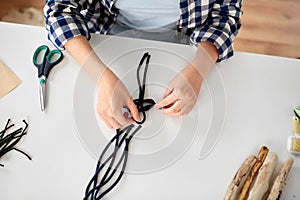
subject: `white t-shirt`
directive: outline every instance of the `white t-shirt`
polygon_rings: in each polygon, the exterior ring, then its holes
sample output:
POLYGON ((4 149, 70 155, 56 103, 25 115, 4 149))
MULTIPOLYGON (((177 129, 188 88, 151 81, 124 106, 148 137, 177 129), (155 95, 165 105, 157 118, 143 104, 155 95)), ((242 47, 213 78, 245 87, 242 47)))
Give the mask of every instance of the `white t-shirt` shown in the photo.
POLYGON ((117 23, 122 24, 131 28, 141 29, 148 28, 159 28, 170 25, 170 24, 174 24, 178 21, 180 16, 179 12, 179 4, 178 0, 116 0, 115 5, 119 12, 117 19, 117 23))

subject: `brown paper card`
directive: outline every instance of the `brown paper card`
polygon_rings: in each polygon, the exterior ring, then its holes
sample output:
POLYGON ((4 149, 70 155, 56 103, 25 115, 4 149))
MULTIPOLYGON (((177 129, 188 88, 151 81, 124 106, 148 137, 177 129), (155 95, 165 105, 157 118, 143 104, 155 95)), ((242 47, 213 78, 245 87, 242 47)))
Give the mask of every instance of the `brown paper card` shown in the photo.
POLYGON ((1 98, 10 92, 14 89, 19 85, 23 82, 16 76, 14 72, 13 72, 6 66, 0 61, 0 98, 1 98))

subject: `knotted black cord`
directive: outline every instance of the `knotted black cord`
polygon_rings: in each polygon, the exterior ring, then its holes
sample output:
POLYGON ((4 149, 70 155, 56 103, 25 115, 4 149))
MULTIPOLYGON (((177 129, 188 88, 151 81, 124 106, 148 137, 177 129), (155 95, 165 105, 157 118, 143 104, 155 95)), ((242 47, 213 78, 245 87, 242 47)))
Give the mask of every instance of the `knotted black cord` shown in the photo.
POLYGON ((149 63, 151 55, 148 52, 144 54, 141 60, 137 69, 137 80, 139 88, 139 98, 134 100, 135 105, 136 105, 139 112, 142 112, 143 117, 141 121, 140 122, 136 121, 136 123, 141 124, 145 123, 146 117, 145 111, 147 111, 151 109, 155 104, 155 101, 152 99, 144 99, 145 91, 146 76, 147 74, 149 63), (140 76, 140 71, 145 59, 147 59, 146 62, 143 77, 142 83, 141 85, 140 76))
MULTIPOLYGON (((95 173, 89 182, 86 189, 85 194, 84 200, 89 200, 87 199, 96 200, 100 199, 108 193, 118 184, 122 177, 124 173, 126 167, 128 156, 129 148, 129 144, 134 135, 143 127, 139 124, 138 127, 132 131, 134 125, 132 124, 120 130, 121 129, 116 129, 116 135, 111 139, 102 152, 97 163, 97 165, 95 173), (118 168, 122 164, 121 170, 118 170, 119 174, 114 181, 106 190, 102 191, 103 187, 109 183, 114 176, 118 168), (107 151, 113 144, 115 145, 112 153, 103 162, 103 158, 107 151), (121 146, 123 145, 124 147, 123 151, 115 167, 114 164, 119 151, 122 151, 121 146), (109 165, 104 173, 102 173, 102 178, 100 178, 102 170, 106 166, 107 162, 109 165), (112 171, 111 170, 114 167, 112 171)), ((139 112, 142 112, 143 117, 141 121, 135 123, 141 124, 145 122, 146 118, 145 112, 151 109, 156 102, 152 99, 144 99, 146 78, 150 57, 149 53, 145 53, 142 58, 137 69, 137 80, 139 88, 139 95, 138 99, 134 99, 134 103, 135 103, 139 112), (140 70, 146 58, 145 70, 144 68, 142 85, 140 79, 140 70)))
MULTIPOLYGON (((31 157, 27 154, 21 150, 15 148, 15 145, 20 141, 23 136, 27 134, 27 130, 28 126, 27 122, 24 119, 23 122, 25 125, 25 127, 24 128, 20 128, 9 134, 6 134, 7 131, 15 125, 13 124, 9 125, 10 121, 10 119, 9 118, 4 128, 0 133, 0 158, 4 155, 12 150, 18 151, 19 152, 26 156, 30 161, 31 159, 31 157)), ((1 167, 5 166, 2 164, 0 164, 1 167)))

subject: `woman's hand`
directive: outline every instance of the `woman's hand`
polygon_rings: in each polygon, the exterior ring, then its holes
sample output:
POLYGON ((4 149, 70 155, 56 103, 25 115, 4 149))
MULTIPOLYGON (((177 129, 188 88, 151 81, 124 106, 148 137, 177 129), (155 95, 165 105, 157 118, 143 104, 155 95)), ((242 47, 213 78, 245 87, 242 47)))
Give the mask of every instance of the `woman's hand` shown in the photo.
POLYGON ((133 100, 124 84, 122 82, 112 71, 107 68, 103 73, 99 80, 97 85, 98 91, 98 96, 97 111, 100 117, 105 123, 109 128, 113 128, 118 129, 127 124, 134 122, 133 120, 140 121, 139 114, 135 104, 134 104, 133 100), (122 108, 125 107, 129 109, 131 114, 132 118, 127 117, 122 114, 122 108))
POLYGON ((216 48, 212 43, 208 42, 199 42, 198 45, 198 49, 194 59, 191 64, 190 64, 179 73, 169 84, 166 92, 163 99, 155 105, 155 108, 162 108, 166 114, 174 116, 184 115, 189 113, 192 109, 196 102, 198 97, 203 80, 207 76, 218 57, 218 52, 216 48))
POLYGON ((97 83, 98 94, 97 111, 100 117, 105 123, 109 128, 113 128, 117 129, 122 127, 122 126, 133 122, 133 120, 140 121, 138 111, 127 89, 124 85, 112 71, 108 69, 104 63, 99 59, 97 55, 89 44, 87 40, 84 36, 78 36, 73 38, 66 43, 65 47, 68 51, 76 60, 95 84, 97 83), (122 107, 127 107, 130 111, 132 118, 127 117, 122 115, 122 107))
POLYGON ((162 108, 166 114, 174 116, 184 115, 189 113, 192 109, 196 102, 203 81, 202 77, 195 67, 191 65, 189 65, 185 68, 170 82, 166 92, 163 99, 155 105, 155 108, 162 108))

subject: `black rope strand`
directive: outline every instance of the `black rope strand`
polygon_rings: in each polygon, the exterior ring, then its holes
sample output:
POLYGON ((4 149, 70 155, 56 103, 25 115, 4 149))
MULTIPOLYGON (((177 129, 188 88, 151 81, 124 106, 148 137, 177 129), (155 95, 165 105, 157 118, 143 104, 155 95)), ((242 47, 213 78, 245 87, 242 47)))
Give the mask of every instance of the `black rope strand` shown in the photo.
MULTIPOLYGON (((6 133, 10 128, 14 126, 14 124, 9 125, 10 121, 10 119, 9 118, 4 128, 0 133, 0 158, 7 153, 13 150, 14 150, 22 154, 28 158, 30 161, 31 159, 31 158, 28 154, 21 150, 16 148, 15 145, 21 140, 23 136, 27 134, 28 123, 24 120, 23 119, 23 124, 24 122, 25 126, 24 128, 20 128, 16 130, 11 133, 7 134, 6 133)), ((3 163, 2 165, 1 163, 0 166, 4 167, 3 163)))
MULTIPOLYGON (((116 145, 119 149, 124 141, 125 141, 126 135, 123 136, 120 143, 118 143, 119 137, 119 133, 117 133, 115 137, 110 142, 107 146, 107 147, 100 157, 99 161, 98 162, 94 179, 93 184, 94 182, 94 186, 90 192, 86 194, 89 196, 90 194, 93 200, 94 198, 95 200, 94 196, 97 195, 100 189, 103 185, 110 180, 110 178, 105 180, 104 179, 105 183, 103 183, 104 176, 102 179, 100 183, 99 185, 97 180, 99 175, 101 171, 109 160, 114 160, 114 159, 116 156, 117 151, 115 147, 115 151, 102 163, 102 159, 108 149, 108 147, 112 145, 115 139, 118 144, 116 144, 116 145)), ((122 160, 120 159, 116 167, 117 168, 122 160)), ((111 171, 110 170, 110 168, 108 168, 107 172, 111 171)), ((112 166, 113 163, 109 165, 112 166)))
MULTIPOLYGON (((123 142, 125 141, 125 146, 122 154, 117 164, 109 177, 105 180, 104 179, 103 181, 104 177, 101 178, 101 182, 99 184, 97 180, 99 175, 101 171, 109 160, 109 159, 113 159, 113 157, 115 157, 117 152, 113 152, 103 163, 101 161, 109 147, 110 146, 114 143, 114 140, 118 140, 119 136, 117 133, 114 138, 108 143, 101 155, 97 164, 97 166, 95 174, 89 183, 86 191, 86 195, 84 199, 97 199, 101 198, 110 191, 119 181, 123 175, 126 165, 127 161, 126 154, 128 154, 128 150, 126 151, 128 148, 129 143, 131 139, 126 138, 129 134, 132 128, 130 128, 128 132, 125 132, 121 140, 118 144, 116 149, 121 151, 121 147, 123 142), (111 187, 98 195, 99 192, 102 187, 110 181, 120 165, 123 160, 123 165, 119 175, 117 179, 112 185, 113 187, 111 187), (93 183, 94 183, 94 185, 92 189, 91 186, 93 183)), ((130 136, 132 136, 141 128, 140 124, 130 136)), ((109 171, 111 167, 106 170, 109 171)), ((129 125, 129 126, 133 127, 133 125, 129 125)))
MULTIPOLYGON (((106 178, 108 175, 114 163, 114 160, 116 159, 112 159, 112 161, 109 167, 100 183, 100 187, 96 189, 96 195, 99 194, 100 190, 101 186, 102 187, 110 181, 114 175, 116 171, 120 165, 123 159, 124 155, 123 153, 122 155, 114 169, 111 173, 107 179, 106 178)), ((121 146, 124 141, 126 142, 126 138, 127 134, 125 133, 122 139, 120 145, 118 142, 118 138, 117 138, 115 147, 114 152, 115 150, 114 156, 116 156, 118 150, 121 146)), ((122 131, 117 131, 119 132, 118 134, 122 133, 122 131)))
POLYGON ((10 121, 10 120, 9 118, 5 126, 4 131, 3 129, 0 133, 0 137, 1 141, 4 135, 7 130, 14 126, 14 124, 13 124, 9 126, 8 125, 10 121))
MULTIPOLYGON (((114 156, 114 151, 103 163, 102 160, 105 154, 109 148, 113 143, 116 139, 116 141, 119 140, 119 137, 122 132, 123 131, 117 130, 117 133, 110 141, 106 146, 101 154, 97 164, 95 175, 94 175, 89 183, 87 188, 86 191, 86 196, 90 196, 88 195, 92 194, 92 189, 90 189, 92 184, 94 183, 94 185, 93 187, 95 188, 98 181, 98 175, 102 169, 110 159, 114 156)), ((124 135, 119 144, 118 142, 118 147, 120 147, 125 139, 126 135, 124 135)), ((134 125, 130 125, 126 127, 127 129, 131 129, 133 126, 134 125)))
POLYGON ((141 122, 135 122, 140 125, 133 130, 134 126, 133 124, 129 125, 122 129, 117 129, 115 135, 109 142, 105 147, 100 156, 98 160, 96 168, 95 173, 89 182, 86 188, 84 200, 98 200, 102 198, 112 190, 119 182, 122 178, 124 174, 127 163, 128 158, 129 146, 131 140, 136 133, 142 128, 141 124, 145 122, 146 118, 146 114, 145 112, 149 110, 155 105, 155 101, 152 99, 144 99, 146 84, 146 77, 150 60, 150 53, 145 53, 142 58, 138 66, 137 71, 137 81, 139 89, 139 94, 138 98, 133 100, 139 112, 141 112, 143 116, 141 122), (146 61, 142 79, 142 82, 140 78, 141 69, 145 61, 146 61), (114 144, 113 151, 109 154, 107 153, 108 149, 112 147, 114 144), (106 170, 104 168, 108 163, 106 170), (119 159, 116 157, 120 154, 119 159), (115 175, 118 170, 119 174, 115 175), (104 158, 105 156, 109 156, 105 159, 104 158), (122 151, 122 146, 124 146, 122 151), (122 165, 120 170, 120 165, 122 165))
POLYGON ((134 99, 134 102, 139 112, 142 112, 143 117, 141 121, 139 122, 136 121, 137 124, 142 124, 144 123, 146 119, 146 115, 145 112, 149 110, 155 105, 155 101, 152 99, 144 99, 145 91, 146 77, 148 70, 148 69, 149 64, 151 56, 148 52, 144 54, 141 60, 137 69, 137 80, 139 88, 139 95, 138 99, 134 99), (141 84, 140 76, 140 72, 142 67, 145 60, 146 58, 146 62, 143 77, 142 83, 141 84))
MULTIPOLYGON (((129 148, 129 144, 132 138, 138 131, 141 127, 141 125, 140 124, 130 136, 129 134, 129 137, 125 139, 125 145, 124 150, 121 157, 119 162, 115 168, 114 167, 113 174, 112 172, 110 179, 114 175, 117 170, 119 165, 121 162, 122 159, 123 161, 123 163, 122 168, 118 177, 112 185, 106 190, 100 194, 98 199, 100 199, 106 195, 109 192, 118 184, 121 179, 123 175, 127 164, 129 148)), ((101 187, 104 185, 100 185, 101 187)))

